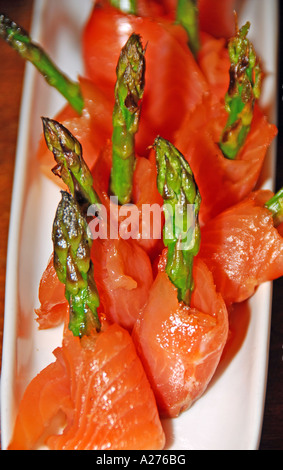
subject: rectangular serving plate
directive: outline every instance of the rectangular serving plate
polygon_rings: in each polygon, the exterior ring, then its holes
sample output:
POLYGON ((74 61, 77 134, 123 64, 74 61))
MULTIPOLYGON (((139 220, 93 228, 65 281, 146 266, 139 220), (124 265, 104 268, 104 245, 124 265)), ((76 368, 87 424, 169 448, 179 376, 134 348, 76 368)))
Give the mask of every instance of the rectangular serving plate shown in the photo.
MULTIPOLYGON (((8 246, 7 262, 3 351, 1 382, 1 427, 2 449, 7 449, 11 436, 20 400, 26 386, 34 376, 54 359, 52 352, 61 343, 62 329, 38 330, 34 310, 39 306, 38 295, 39 281, 52 252, 51 229, 56 208, 60 198, 59 188, 40 173, 35 156, 39 138, 42 131, 40 116, 53 117, 64 104, 64 100, 55 90, 51 88, 31 65, 27 63, 24 83, 14 180, 8 246)), ((166 449, 171 450, 253 450, 258 448, 260 440, 265 397, 269 344, 272 292, 272 283, 264 283, 249 301, 235 307, 231 317, 231 335, 216 373, 205 394, 186 412, 176 419, 162 421, 167 437, 166 449)), ((42 45, 52 58, 71 78, 76 79, 78 74, 84 74, 80 47, 82 29, 93 5, 93 0, 35 0, 31 36, 42 45)), ((237 7, 240 26, 248 19, 251 23, 250 37, 262 59, 267 74, 261 100, 271 122, 276 123, 277 49, 278 0, 261 0, 259 9, 258 0, 239 0, 237 7)), ((261 187, 274 189, 276 150, 275 140, 268 153, 260 183, 261 187)))

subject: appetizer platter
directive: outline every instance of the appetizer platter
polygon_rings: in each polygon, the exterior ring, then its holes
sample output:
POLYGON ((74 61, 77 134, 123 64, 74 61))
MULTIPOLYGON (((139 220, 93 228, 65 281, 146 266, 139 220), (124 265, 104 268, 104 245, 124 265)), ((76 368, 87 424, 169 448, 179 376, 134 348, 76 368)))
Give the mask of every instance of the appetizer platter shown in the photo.
POLYGON ((277 30, 278 2, 262 0, 260 10, 255 0, 225 1, 227 12, 215 1, 219 24, 207 21, 209 2, 199 1, 199 31, 188 32, 184 19, 196 2, 116 2, 84 0, 36 0, 30 35, 1 15, 1 35, 28 60, 25 77, 18 142, 8 249, 1 393, 1 436, 3 449, 86 449, 249 450, 259 447, 265 395, 273 279, 283 276, 282 194, 273 195, 276 139, 277 30), (165 228, 156 238, 141 219, 142 207, 150 204, 164 208, 165 228), (107 238, 103 228, 101 239, 89 234, 90 225, 101 230, 102 206, 120 231, 119 237, 107 238), (133 202, 139 217, 133 241, 127 237, 127 211, 133 202), (193 229, 188 227, 183 245, 184 224, 179 231, 177 209, 188 218, 188 207, 193 205, 193 229), (177 220, 173 236, 166 223, 177 220), (60 67, 59 73, 47 55, 60 67))

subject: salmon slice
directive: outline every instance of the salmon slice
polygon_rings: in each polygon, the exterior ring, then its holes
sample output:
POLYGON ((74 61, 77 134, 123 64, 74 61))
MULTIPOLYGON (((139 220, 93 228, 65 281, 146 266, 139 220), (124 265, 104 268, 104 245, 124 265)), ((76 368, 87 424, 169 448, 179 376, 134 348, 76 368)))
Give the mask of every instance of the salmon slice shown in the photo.
MULTIPOLYGON (((78 140, 81 144, 83 149, 83 156, 89 168, 92 168, 102 148, 110 137, 112 132, 113 99, 109 99, 102 91, 91 82, 84 78, 79 78, 84 99, 84 107, 81 117, 68 104, 53 118, 65 126, 78 140)), ((41 170, 47 177, 52 179, 58 185, 65 188, 61 178, 55 177, 51 170, 55 165, 53 154, 48 149, 43 135, 42 134, 38 147, 36 157, 39 162, 41 170)))
POLYGON ((208 91, 208 85, 194 58, 187 45, 187 34, 182 27, 160 18, 155 20, 151 17, 143 17, 132 15, 127 15, 109 5, 109 1, 94 7, 84 30, 83 39, 83 53, 86 76, 111 96, 113 92, 116 79, 116 65, 122 48, 132 33, 140 34, 143 43, 146 48, 145 57, 146 61, 145 80, 145 90, 142 102, 142 108, 140 122, 136 142, 136 151, 141 156, 148 155, 148 146, 152 144, 158 134, 171 141, 174 135, 187 111, 193 109, 200 100, 203 94, 208 91))
MULTIPOLYGON (((160 207, 162 200, 156 188, 156 169, 154 163, 144 158, 138 158, 136 171, 134 196, 137 201, 137 210, 138 216, 137 223, 136 240, 122 238, 127 235, 122 230, 120 225, 126 217, 119 217, 119 206, 113 209, 114 216, 110 215, 110 200, 108 194, 108 188, 111 165, 111 159, 107 152, 103 152, 103 162, 99 158, 93 174, 95 187, 107 212, 107 219, 106 224, 111 221, 114 227, 112 235, 108 227, 100 232, 97 239, 93 229, 92 259, 94 266, 94 275, 100 297, 102 308, 109 321, 118 323, 130 331, 147 298, 153 279, 150 255, 155 256, 163 246, 161 230, 157 239, 153 237, 143 240, 139 238, 139 230, 143 228, 140 224, 142 212, 142 206, 147 199, 149 205, 156 204, 160 207), (117 226, 115 216, 117 210, 117 226)), ((65 296, 65 287, 59 281, 51 258, 40 282, 39 293, 40 307, 36 310, 37 318, 40 328, 49 328, 61 324, 68 312, 68 305, 65 296)), ((88 225, 92 229, 93 220, 88 225)), ((155 233, 152 226, 152 233, 155 233)))
MULTIPOLYGON (((99 314, 104 313, 109 321, 118 323, 130 331, 146 301, 153 280, 153 276, 150 258, 142 248, 132 240, 124 240, 119 237, 118 239, 94 240, 92 251, 92 259, 94 266, 94 276, 98 290, 101 304, 99 308, 99 314)), ((59 281, 51 259, 41 278, 39 292, 40 307, 35 310, 40 330, 55 327, 61 324, 69 317, 69 307, 65 295, 65 286, 59 281)))
POLYGON ((72 406, 69 390, 70 385, 68 376, 65 367, 57 360, 44 369, 31 381, 26 390, 20 403, 19 408, 11 441, 7 450, 33 450, 44 433, 48 437, 48 428, 56 415, 61 411, 66 415, 71 414, 72 406))
POLYGON ((151 0, 150 2, 147 0, 137 0, 136 5, 137 11, 139 16, 147 16, 155 18, 164 16, 166 13, 166 0, 151 0))
POLYGON ((39 297, 40 307, 34 310, 37 316, 37 321, 40 329, 46 329, 58 326, 58 325, 63 323, 69 313, 68 303, 65 296, 65 286, 59 280, 53 264, 53 256, 51 256, 44 272, 41 278, 39 288, 39 297))
POLYGON ((70 375, 70 393, 74 409, 74 414, 61 435, 49 438, 48 443, 52 450, 99 450, 114 449, 118 450, 133 449, 162 449, 164 445, 164 433, 162 429, 157 410, 154 396, 134 347, 130 335, 118 325, 111 325, 95 338, 84 337, 82 341, 68 333, 64 339, 62 354, 70 375))
POLYGON ((190 407, 205 391, 218 365, 228 334, 228 317, 226 307, 221 295, 216 292, 211 274, 205 264, 201 261, 195 261, 194 271, 195 289, 193 294, 190 307, 178 302, 176 289, 170 281, 164 269, 164 260, 159 265, 159 271, 151 288, 148 301, 134 327, 132 335, 146 372, 154 392, 160 414, 164 417, 176 417, 184 410, 190 407))
MULTIPOLYGON (((92 171, 94 186, 102 204, 106 208, 109 218, 119 226, 118 233, 125 238, 126 230, 128 224, 136 244, 143 248, 152 261, 158 255, 163 248, 162 236, 163 218, 163 200, 158 191, 156 182, 157 174, 155 158, 155 153, 151 151, 148 158, 136 156, 135 168, 133 178, 132 203, 135 207, 136 211, 136 219, 132 218, 133 226, 127 223, 128 216, 126 206, 122 208, 111 202, 109 195, 109 187, 112 164, 112 145, 109 141, 100 154, 92 171), (124 228, 119 225, 124 221, 124 228)), ((108 237, 110 233, 108 229, 108 237)))
POLYGON ((271 198, 274 193, 266 190, 261 190, 253 193, 243 201, 225 211, 206 224, 202 229, 201 246, 198 256, 204 261, 212 272, 217 289, 222 295, 227 305, 247 299, 254 293, 257 286, 264 282, 279 278, 283 273, 283 238, 274 226, 272 216, 269 210, 263 207, 265 202, 271 198))
MULTIPOLYGON (((149 254, 156 246, 156 241, 147 240, 142 244, 140 238, 140 220, 139 208, 137 204, 137 224, 129 228, 134 231, 128 236, 126 232, 127 226, 121 227, 127 216, 121 216, 122 207, 111 201, 109 197, 109 183, 112 160, 112 146, 110 142, 102 151, 93 170, 94 187, 106 212, 106 221, 103 229, 96 225, 97 219, 90 222, 89 226, 93 233, 92 260, 94 267, 94 276, 104 313, 109 321, 119 324, 130 331, 146 300, 153 280, 151 261, 149 254), (144 250, 144 246, 148 248, 148 253, 144 250), (132 239, 133 234, 137 239, 132 239)), ((135 188, 133 192, 137 200, 143 201, 145 192, 150 186, 143 187, 143 180, 144 174, 138 170, 135 175, 135 188), (137 180, 141 182, 137 185, 137 180)), ((149 168, 150 182, 154 182, 152 175, 156 172, 151 163, 145 163, 142 168, 149 168)), ((157 197, 155 190, 151 189, 148 194, 149 198, 151 194, 157 197)), ((140 157, 137 157, 137 167, 138 163, 140 157)), ((160 203, 160 198, 156 199, 160 203)))
POLYGON ((227 208, 242 200, 254 189, 259 178, 260 174, 267 151, 277 133, 277 129, 275 125, 269 123, 258 105, 255 106, 251 128, 245 143, 235 160, 225 159, 218 145, 219 139, 226 122, 227 114, 223 103, 214 101, 212 97, 206 97, 200 105, 185 120, 176 137, 176 146, 183 154, 189 163, 193 172, 202 197, 202 202, 199 215, 201 224, 205 223, 227 208))
MULTIPOLYGON (((230 38, 233 34, 235 30, 234 10, 236 9, 236 0, 199 0, 197 4, 199 11, 199 24, 200 30, 206 32, 215 37, 219 37, 230 38)), ((138 0, 137 2, 138 14, 142 16, 151 16, 155 18, 160 17, 170 18, 171 21, 175 21, 176 17, 177 4, 177 0, 152 0, 148 1, 144 0, 138 0)))
POLYGON ((143 249, 131 240, 124 240, 120 238, 116 239, 95 240, 92 249, 92 259, 94 267, 94 276, 103 309, 108 320, 119 324, 128 330, 131 331, 136 320, 147 299, 149 291, 153 281, 152 269, 150 259, 143 249))
POLYGON ((236 9, 236 0, 225 0, 223 3, 223 0, 198 0, 199 14, 199 21, 201 30, 206 32, 217 38, 225 37, 229 39, 234 34, 235 30, 235 23, 234 12, 236 9))
POLYGON ((230 77, 229 73, 230 65, 230 61, 227 46, 227 42, 224 37, 218 39, 205 33, 201 33, 200 40, 201 38, 201 47, 199 51, 197 60, 200 68, 209 85, 210 93, 215 96, 216 100, 223 102, 224 98, 229 86, 230 77))
POLYGON ((80 339, 73 336, 70 331, 65 330, 62 346, 55 351, 57 358, 55 362, 49 365, 33 379, 27 388, 20 405, 13 436, 8 450, 32 450, 44 434, 48 448, 52 450, 105 450, 162 449, 166 441, 157 410, 155 399, 129 333, 117 325, 105 326, 101 333, 80 339), (60 409, 65 416, 64 430, 50 428, 50 422, 58 413, 60 409))
POLYGON ((154 260, 164 247, 162 237, 162 231, 164 220, 162 206, 163 208, 163 199, 157 189, 157 174, 155 156, 155 152, 150 152, 149 158, 137 157, 136 164, 133 180, 133 202, 139 211, 139 234, 135 242, 144 249, 149 256, 151 260, 154 260))

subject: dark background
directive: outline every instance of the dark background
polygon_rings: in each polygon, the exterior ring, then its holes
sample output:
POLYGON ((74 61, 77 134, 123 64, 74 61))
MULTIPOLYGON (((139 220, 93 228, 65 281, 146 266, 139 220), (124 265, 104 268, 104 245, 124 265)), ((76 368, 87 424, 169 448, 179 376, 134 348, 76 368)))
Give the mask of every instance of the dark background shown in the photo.
MULTIPOLYGON (((6 257, 11 198, 19 116, 24 68, 24 63, 4 42, 0 41, 0 185, 0 204, 1 210, 0 225, 0 369, 1 363, 5 283, 6 257)), ((269 365, 265 409, 260 450, 283 450, 283 314, 283 278, 274 282, 273 297, 273 305, 271 327, 269 365)), ((281 31, 278 55, 278 112, 279 120, 278 124, 279 132, 278 139, 276 190, 283 186, 283 71, 281 58, 283 53, 283 40, 281 31)), ((30 25, 33 0, 0 0, 0 13, 3 11, 29 31, 30 25)), ((283 12, 282 1, 280 7, 279 30, 283 20, 283 12)))

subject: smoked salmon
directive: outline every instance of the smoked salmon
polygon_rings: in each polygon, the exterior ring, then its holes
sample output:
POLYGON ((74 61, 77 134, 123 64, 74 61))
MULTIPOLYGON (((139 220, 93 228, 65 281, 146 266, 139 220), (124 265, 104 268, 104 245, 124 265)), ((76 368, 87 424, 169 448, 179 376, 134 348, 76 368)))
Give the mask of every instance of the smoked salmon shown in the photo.
POLYGON ((21 401, 12 438, 9 446, 9 450, 31 450, 38 447, 40 440, 53 450, 104 450, 163 449, 165 442, 165 436, 161 425, 154 395, 147 378, 129 332, 116 323, 109 324, 104 315, 98 316, 97 307, 101 304, 93 275, 94 269, 91 259, 92 242, 85 215, 81 207, 72 194, 61 190, 61 199, 58 205, 53 223, 52 238, 54 250, 54 266, 59 280, 65 288, 65 295, 68 301, 68 316, 65 320, 61 347, 56 349, 54 353, 56 360, 45 368, 29 383, 21 401), (60 413, 60 427, 57 419, 60 413))
MULTIPOLYGON (((236 8, 236 0, 209 0, 197 0, 197 4, 199 16, 199 27, 201 32, 205 32, 217 38, 229 38, 234 33, 234 11, 236 8)), ((151 16, 155 18, 162 17, 169 18, 174 22, 176 18, 177 0, 137 0, 137 6, 138 14, 142 16, 151 16)))
POLYGON ((153 281, 152 267, 148 256, 143 249, 132 240, 125 240, 120 237, 117 239, 94 240, 92 251, 92 259, 94 267, 94 276, 99 293, 101 302, 106 316, 109 321, 118 323, 128 330, 131 331, 147 299, 149 291, 153 281))
POLYGON ((55 362, 50 364, 39 373, 29 384, 25 391, 19 406, 12 437, 7 450, 33 450, 39 442, 42 446, 41 438, 54 419, 61 411, 66 415, 72 412, 72 404, 70 399, 69 382, 65 367, 60 361, 56 360, 55 362))
POLYGON ((227 305, 245 300, 254 294, 255 290, 261 283, 281 277, 283 273, 283 238, 274 226, 272 214, 264 205, 274 194, 268 190, 260 190, 250 194, 244 200, 224 211, 205 225, 202 229, 201 247, 198 255, 207 265, 212 273, 217 289, 222 295, 227 305))
POLYGON ((258 105, 255 105, 254 114, 251 128, 246 141, 235 160, 226 159, 220 149, 218 143, 227 118, 224 103, 218 102, 212 103, 213 98, 206 96, 200 105, 195 108, 194 112, 190 114, 179 129, 175 144, 185 157, 189 163, 195 176, 202 198, 202 205, 200 211, 200 223, 204 224, 225 209, 241 200, 254 189, 259 177, 268 150, 277 133, 277 127, 273 124, 269 123, 263 112, 258 105))
POLYGON ((44 434, 46 444, 50 450, 111 450, 162 449, 165 443, 165 437, 159 417, 154 396, 129 334, 117 324, 105 327, 99 334, 82 338, 74 337, 70 331, 65 330, 62 347, 54 351, 56 361, 48 366, 33 379, 27 388, 21 402, 19 412, 9 450, 33 450, 44 434), (61 428, 55 430, 51 425, 60 410, 65 419, 60 421, 61 428))
POLYGON ((208 33, 216 38, 225 38, 229 39, 233 35, 235 22, 234 19, 234 12, 236 9, 236 0, 225 0, 223 3, 223 0, 198 0, 199 16, 199 20, 200 30, 204 32, 208 33))
POLYGON ((163 200, 158 191, 156 181, 157 174, 155 157, 153 151, 150 151, 149 158, 139 157, 137 158, 133 181, 133 202, 139 211, 140 217, 138 236, 136 241, 146 252, 149 256, 151 260, 154 260, 162 250, 164 246, 162 238, 162 229, 164 221, 164 217, 162 208, 163 204, 163 200))
MULTIPOLYGON (((163 215, 162 210, 163 200, 157 189, 156 178, 156 163, 153 150, 150 150, 148 158, 136 156, 135 168, 133 176, 133 180, 132 199, 131 204, 133 204, 138 212, 136 224, 131 227, 133 236, 135 243, 142 247, 151 260, 155 259, 163 248, 162 237, 163 215)), ((119 226, 127 218, 126 207, 119 206, 111 201, 109 185, 112 163, 112 145, 109 141, 100 154, 92 170, 93 180, 93 184, 101 202, 106 209, 109 217, 119 226)), ((121 228, 121 234, 125 231, 121 228)), ((134 217, 132 221, 134 225, 134 217)))
POLYGON ((214 98, 222 103, 229 86, 229 75, 230 61, 227 46, 227 41, 223 38, 216 38, 206 33, 201 33, 200 37, 201 45, 197 58, 198 64, 203 74, 209 85, 210 94, 216 97, 214 98))
POLYGON ((184 29, 179 25, 173 24, 171 20, 155 20, 149 17, 141 17, 134 15, 128 15, 111 6, 108 1, 101 4, 95 5, 84 30, 83 39, 83 53, 85 68, 85 76, 112 96, 116 79, 115 71, 120 50, 132 32, 140 35, 144 44, 147 44, 146 51, 145 91, 143 96, 142 109, 138 133, 136 137, 136 151, 141 156, 148 155, 148 146, 152 145, 155 137, 159 134, 171 141, 185 114, 199 103, 204 93, 208 91, 208 85, 194 58, 187 45, 187 35, 184 29))
MULTIPOLYGON (((112 322, 116 322, 131 331, 138 316, 147 299, 149 290, 153 281, 152 265, 148 254, 133 240, 125 240, 118 236, 113 239, 107 238, 103 239, 98 238, 93 241, 91 256, 94 267, 94 277, 98 289, 101 305, 98 310, 100 313, 102 308, 108 320, 112 322)), ((52 256, 41 278, 39 289, 39 297, 40 307, 35 310, 40 330, 57 326, 65 320, 68 310, 68 304, 66 299, 64 286, 59 280, 55 271, 52 256)))
MULTIPOLYGON (((83 158, 81 146, 77 139, 63 126, 56 121, 44 118, 44 128, 47 143, 61 169, 66 163, 67 168, 65 172, 60 172, 65 183, 69 188, 79 206, 79 210, 73 201, 74 214, 82 213, 85 217, 93 215, 93 220, 84 221, 90 232, 87 244, 89 250, 93 240, 92 255, 92 260, 94 267, 94 276, 103 308, 107 317, 110 321, 118 323, 127 329, 131 330, 137 317, 147 298, 148 292, 153 280, 152 268, 149 256, 139 244, 135 244, 132 232, 128 234, 126 220, 127 205, 119 206, 108 197, 109 173, 112 165, 106 158, 105 166, 101 165, 101 171, 94 171, 95 179, 94 186, 98 193, 94 189, 92 175, 83 158), (120 217, 124 208, 124 216, 120 217), (97 200, 95 204, 90 203, 97 200), (75 190, 73 185, 75 180, 75 190)), ((40 300, 42 305, 38 312, 38 319, 45 323, 44 315, 53 307, 51 301, 58 291, 63 297, 63 292, 53 279, 54 269, 51 265, 44 275, 45 279, 41 280, 41 292, 44 287, 49 285, 52 290, 44 301, 45 291, 40 300)), ((59 212, 63 214, 69 209, 69 197, 64 192, 64 205, 59 212)), ((59 220, 55 231, 54 240, 61 236, 62 231, 61 226, 63 221, 59 220)), ((138 238, 139 230, 140 215, 138 207, 134 206, 137 217, 135 221, 138 238)), ((152 164, 148 163, 151 167, 150 173, 156 175, 152 168, 152 164)), ((62 249, 61 245, 58 249, 61 256, 62 249)), ((101 155, 109 156, 108 152, 101 155)))
POLYGON ((64 322, 68 313, 68 303, 65 294, 65 289, 63 284, 59 280, 53 264, 53 256, 51 256, 41 278, 39 287, 38 296, 40 304, 40 307, 34 310, 37 316, 37 321, 40 329, 46 329, 58 326, 64 322))
POLYGON ((164 269, 164 257, 166 257, 165 250, 159 264, 159 270, 151 289, 148 301, 134 327, 132 335, 140 357, 154 392, 160 414, 166 417, 175 417, 188 408, 204 393, 216 369, 226 342, 229 328, 227 310, 221 295, 216 292, 212 276, 205 264, 201 260, 194 262, 194 273, 195 289, 192 295, 190 307, 186 306, 178 301, 177 290, 170 281, 164 269))

